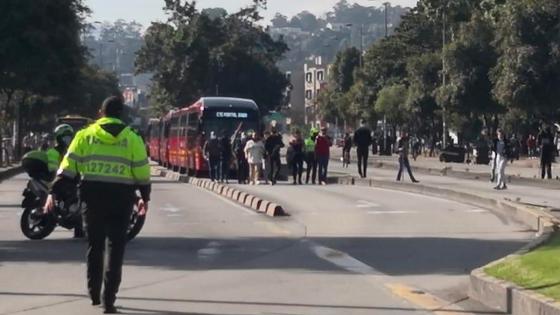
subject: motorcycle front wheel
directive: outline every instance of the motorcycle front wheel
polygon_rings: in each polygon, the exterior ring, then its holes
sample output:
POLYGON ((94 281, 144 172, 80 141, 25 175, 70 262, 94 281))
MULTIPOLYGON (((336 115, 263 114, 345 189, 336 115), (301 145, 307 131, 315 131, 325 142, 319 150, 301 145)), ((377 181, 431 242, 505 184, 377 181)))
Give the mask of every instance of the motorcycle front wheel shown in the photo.
POLYGON ((41 208, 25 208, 21 216, 20 225, 22 231, 24 235, 28 238, 32 240, 38 240, 43 239, 52 233, 56 226, 56 221, 54 217, 50 214, 43 214, 41 208))

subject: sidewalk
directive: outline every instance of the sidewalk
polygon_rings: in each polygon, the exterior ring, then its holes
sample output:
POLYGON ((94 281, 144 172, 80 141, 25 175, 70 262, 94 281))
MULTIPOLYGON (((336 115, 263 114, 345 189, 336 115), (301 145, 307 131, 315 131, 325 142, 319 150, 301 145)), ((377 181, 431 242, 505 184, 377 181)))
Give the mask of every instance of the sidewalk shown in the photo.
MULTIPOLYGON (((496 185, 488 181, 454 178, 455 177, 433 175, 420 173, 414 175, 419 180, 421 185, 430 186, 443 189, 451 190, 496 200, 504 200, 521 204, 541 210, 546 211, 555 216, 560 218, 560 194, 558 194, 558 189, 517 184, 513 183, 509 184, 507 190, 497 191, 492 188, 496 185)), ((368 179, 396 182, 396 175, 399 167, 392 169, 374 167, 368 166, 368 179)), ((342 174, 358 176, 356 163, 352 163, 348 168, 342 168, 342 163, 336 161, 332 161, 329 167, 330 174, 342 174)), ((411 182, 406 173, 404 175, 404 182, 411 182)))
POLYGON ((18 163, 19 164, 14 164, 10 166, 6 167, 0 167, 0 182, 4 180, 14 176, 17 175, 23 171, 23 170, 20 164, 18 163))
MULTIPOLYGON (((445 163, 441 162, 436 158, 426 158, 422 156, 415 161, 410 157, 411 166, 416 173, 439 175, 464 179, 480 180, 488 183, 490 176, 490 165, 471 165, 463 163, 445 163)), ((542 180, 540 172, 539 161, 538 159, 531 160, 527 159, 523 159, 507 165, 506 172, 509 182, 526 186, 534 186, 544 188, 549 188, 560 189, 560 181, 557 177, 560 173, 560 167, 554 162, 552 166, 552 173, 555 180, 542 180)), ((398 159, 397 155, 387 156, 370 155, 368 163, 376 168, 398 169, 398 159)), ((339 161, 342 153, 340 148, 333 149, 332 159, 339 161)), ((355 150, 352 150, 351 156, 354 165, 356 162, 356 157, 355 150)))

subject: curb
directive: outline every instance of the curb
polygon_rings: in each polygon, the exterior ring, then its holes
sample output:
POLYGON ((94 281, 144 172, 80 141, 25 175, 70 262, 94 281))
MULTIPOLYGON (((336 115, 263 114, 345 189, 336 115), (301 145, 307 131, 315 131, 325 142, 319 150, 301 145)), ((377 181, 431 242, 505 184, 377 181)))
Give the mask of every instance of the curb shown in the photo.
POLYGON ((191 177, 174 172, 159 166, 153 166, 151 169, 151 176, 160 176, 170 180, 184 183, 188 183, 214 193, 232 201, 240 205, 251 209, 259 213, 266 214, 267 216, 274 217, 288 216, 289 214, 285 211, 283 207, 279 205, 252 195, 248 193, 229 186, 216 183, 209 180, 191 177))
POLYGON ((18 165, 0 172, 0 182, 1 182, 19 174, 23 172, 24 171, 22 166, 20 165, 18 165))
POLYGON ((209 180, 197 178, 189 178, 186 182, 193 185, 220 195, 243 206, 251 209, 259 213, 266 214, 267 216, 274 217, 288 216, 289 215, 282 206, 263 199, 232 187, 225 185, 214 183, 209 180))
POLYGON ((540 212, 534 209, 506 200, 498 200, 467 193, 454 191, 449 189, 418 184, 399 183, 375 180, 361 179, 350 176, 328 178, 329 182, 347 185, 365 186, 397 190, 446 198, 461 202, 475 205, 481 207, 495 209, 501 212, 503 216, 512 217, 514 221, 527 225, 537 232, 537 238, 523 248, 512 254, 472 271, 470 275, 469 296, 491 308, 514 315, 530 315, 534 314, 545 315, 560 315, 560 303, 535 292, 519 287, 512 283, 489 276, 483 270, 501 262, 508 258, 524 254, 546 242, 552 235, 560 223, 557 218, 547 213, 540 212))
MULTIPOLYGON (((425 174, 450 177, 462 179, 479 180, 489 180, 490 176, 489 173, 483 173, 471 171, 466 163, 464 170, 454 170, 453 167, 442 162, 442 167, 434 167, 411 165, 413 171, 421 174, 425 174)), ((535 178, 524 177, 511 175, 507 175, 507 182, 536 187, 543 187, 551 189, 556 189, 560 188, 560 180, 545 181, 535 178)), ((367 165, 376 168, 391 169, 393 170, 398 169, 398 163, 391 161, 373 159, 367 165)), ((334 158, 331 160, 339 161, 339 159, 334 158)))
POLYGON ((473 270, 470 276, 469 297, 479 301, 487 306, 512 315, 528 315, 532 314, 547 315, 560 315, 560 304, 554 300, 541 294, 525 289, 507 281, 495 278, 487 274, 484 270, 502 262, 507 259, 522 255, 543 244, 552 236, 553 232, 549 231, 544 233, 525 247, 514 253, 480 268, 473 270))

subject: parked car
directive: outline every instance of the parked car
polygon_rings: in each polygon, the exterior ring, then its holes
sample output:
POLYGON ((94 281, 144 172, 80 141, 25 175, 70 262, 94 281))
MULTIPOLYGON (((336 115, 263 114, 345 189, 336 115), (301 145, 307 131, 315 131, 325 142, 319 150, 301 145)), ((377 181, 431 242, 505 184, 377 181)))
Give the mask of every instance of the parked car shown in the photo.
POLYGON ((449 145, 440 153, 440 157, 439 158, 441 162, 444 162, 449 163, 447 162, 464 163, 465 161, 465 156, 466 152, 464 147, 456 145, 449 145))

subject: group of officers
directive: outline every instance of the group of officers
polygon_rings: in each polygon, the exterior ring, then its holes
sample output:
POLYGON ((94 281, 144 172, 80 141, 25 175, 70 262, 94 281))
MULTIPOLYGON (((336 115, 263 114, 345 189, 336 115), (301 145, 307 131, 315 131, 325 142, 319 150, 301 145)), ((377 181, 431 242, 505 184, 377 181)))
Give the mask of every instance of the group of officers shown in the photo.
MULTIPOLYGON (((65 124, 58 126, 54 131, 56 146, 47 150, 46 155, 49 171, 57 172, 42 211, 46 214, 52 212, 56 207, 57 196, 68 190, 79 189, 80 200, 86 205, 82 209, 84 229, 88 239, 87 258, 87 286, 92 305, 102 305, 106 314, 117 313, 115 305, 116 295, 120 286, 125 248, 127 240, 127 231, 134 205, 138 206, 140 215, 146 215, 151 191, 149 162, 143 140, 135 131, 123 122, 124 104, 121 97, 116 96, 105 99, 99 111, 100 119, 74 134, 73 128, 65 124)), ((36 151, 26 154, 25 159, 44 159, 44 155, 36 151)), ((75 236, 81 237, 82 230, 79 226, 75 231, 75 236)))

